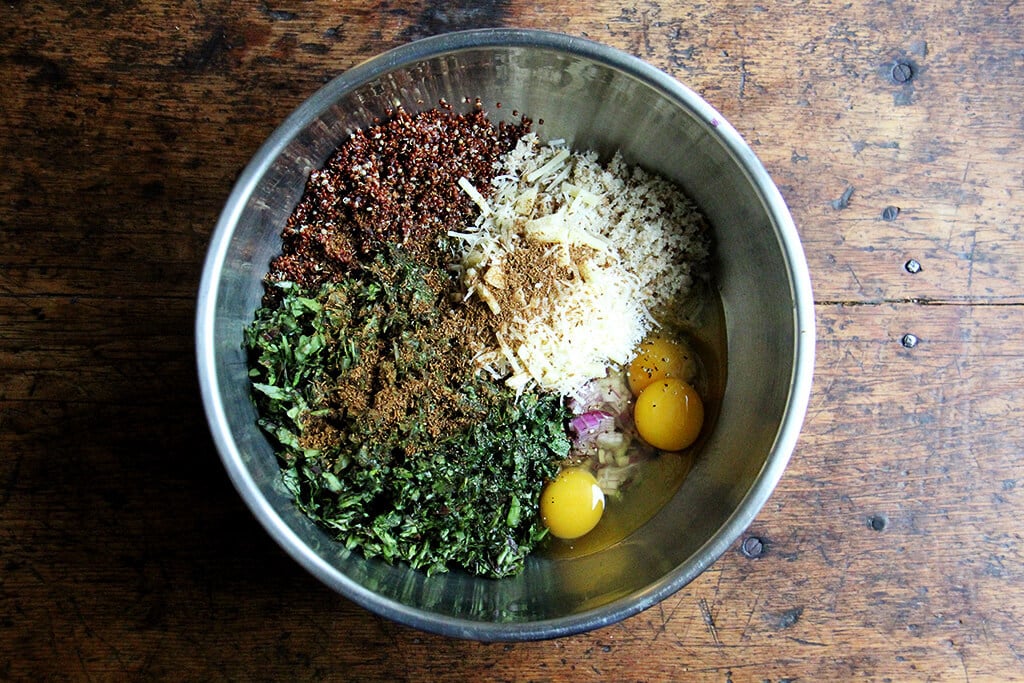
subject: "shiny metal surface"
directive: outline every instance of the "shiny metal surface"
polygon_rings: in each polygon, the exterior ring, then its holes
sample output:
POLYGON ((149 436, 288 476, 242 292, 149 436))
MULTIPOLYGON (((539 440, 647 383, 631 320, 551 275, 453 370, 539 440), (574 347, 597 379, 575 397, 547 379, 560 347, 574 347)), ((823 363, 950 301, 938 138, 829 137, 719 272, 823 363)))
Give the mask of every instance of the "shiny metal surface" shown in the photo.
POLYGON ((196 329, 198 371, 210 428, 230 478, 258 520, 290 555, 327 585, 373 612, 428 631, 489 641, 537 639, 570 634, 610 624, 655 604, 694 579, 744 531, 771 494, 793 450, 808 403, 814 354, 814 324, 810 282, 799 238, 783 199, 754 154, 722 116, 690 90, 649 65, 616 50, 576 38, 535 31, 497 29, 450 34, 409 44, 353 68, 318 91, 275 131, 242 174, 224 208, 210 246, 199 293, 196 329), (467 97, 480 97, 494 120, 511 119, 513 109, 545 122, 537 129, 546 139, 564 138, 578 149, 595 149, 606 155, 621 148, 627 160, 676 180, 700 204, 714 227, 717 244, 717 275, 728 331, 728 380, 718 425, 680 491, 648 524, 622 542, 596 554, 571 560, 531 558, 522 576, 496 581, 455 572, 429 578, 408 568, 365 559, 344 549, 299 513, 279 485, 277 464, 250 403, 241 335, 261 297, 261 278, 280 244, 279 232, 302 192, 309 170, 319 166, 345 137, 398 103, 412 111, 432 107, 442 98, 457 105, 467 97))

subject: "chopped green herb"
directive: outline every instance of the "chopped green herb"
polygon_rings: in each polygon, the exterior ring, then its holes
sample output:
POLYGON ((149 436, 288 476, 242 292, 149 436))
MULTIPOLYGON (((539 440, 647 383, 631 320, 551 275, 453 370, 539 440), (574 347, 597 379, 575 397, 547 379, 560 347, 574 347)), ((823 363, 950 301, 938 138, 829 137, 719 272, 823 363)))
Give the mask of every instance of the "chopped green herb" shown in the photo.
POLYGON ((475 574, 502 578, 520 571, 529 552, 547 534, 536 513, 543 482, 555 475, 570 446, 564 427, 568 412, 557 396, 526 394, 517 400, 512 390, 474 372, 461 338, 463 324, 447 315, 448 274, 412 261, 398 250, 389 250, 349 276, 310 292, 291 282, 277 283, 277 300, 258 310, 244 340, 251 357, 251 377, 262 428, 277 442, 285 484, 304 512, 334 533, 347 547, 391 561, 402 560, 431 574, 458 565, 475 574))

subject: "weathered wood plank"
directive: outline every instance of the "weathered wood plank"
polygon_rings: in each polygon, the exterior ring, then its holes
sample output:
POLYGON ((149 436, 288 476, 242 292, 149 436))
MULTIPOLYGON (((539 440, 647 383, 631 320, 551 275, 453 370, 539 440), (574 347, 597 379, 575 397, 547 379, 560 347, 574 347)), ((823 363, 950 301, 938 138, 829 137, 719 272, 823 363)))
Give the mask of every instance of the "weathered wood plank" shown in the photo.
MULTIPOLYGON (((815 282, 822 301, 909 299, 1020 301, 1020 221, 1011 210, 1024 182, 1019 165, 1023 120, 1013 114, 1024 79, 1019 68, 1022 18, 1018 7, 979 6, 966 15, 952 4, 928 8, 869 4, 844 8, 811 33, 791 29, 833 11, 831 3, 782 3, 752 8, 709 5, 684 9, 644 2, 632 8, 602 2, 558 29, 581 33, 640 55, 684 80, 722 110, 752 143, 784 191, 803 234, 813 273, 829 273, 815 282), (893 84, 890 70, 898 58, 913 66, 908 84, 893 84), (924 266, 915 278, 906 278, 901 268, 912 257, 924 266), (985 46, 963 45, 962 36, 984 32, 985 46), (852 186, 848 207, 838 211, 832 205, 852 186), (890 221, 882 217, 889 206, 900 210, 890 221)), ((24 190, 17 215, 0 215, 2 225, 17 226, 23 238, 50 228, 74 244, 127 219, 129 229, 157 225, 184 211, 193 231, 185 258, 194 261, 234 177, 263 138, 299 102, 326 79, 368 55, 428 30, 441 10, 377 12, 372 5, 353 6, 338 14, 317 6, 263 12, 216 3, 200 13, 162 8, 160 21, 139 7, 120 13, 123 29, 90 30, 90 13, 70 10, 23 16, 18 36, 24 45, 45 44, 8 55, 12 97, 4 111, 7 125, 32 132, 8 158, 20 161, 0 186, 5 192, 45 187, 42 198, 24 190), (60 164, 51 164, 47 143, 55 131, 65 147, 60 164), (66 206, 74 220, 54 227, 54 214, 66 206), (83 35, 94 49, 90 55, 72 56, 83 35), (139 205, 134 215, 117 211, 125 201, 139 205), (67 206, 69 192, 85 199, 76 207, 67 206), (104 172, 114 166, 124 174, 113 179, 104 172), (138 60, 143 53, 159 55, 160 60, 138 60), (53 31, 55 20, 72 30, 53 31)), ((495 18, 541 26, 551 6, 512 8, 495 18)), ((10 265, 26 287, 39 288, 46 275, 19 271, 15 261, 10 265)), ((466 21, 492 19, 486 12, 466 21)))
MULTIPOLYGON (((1018 461, 1008 451, 1023 432, 1019 409, 1024 393, 1020 370, 984 359, 1016 359, 1024 334, 1017 307, 887 305, 818 307, 825 340, 819 349, 818 378, 804 435, 782 484, 747 534, 763 539, 764 556, 749 560, 735 546, 709 572, 661 605, 618 625, 591 634, 544 643, 490 646, 438 638, 386 623, 329 594, 275 549, 230 492, 209 445, 195 451, 204 430, 197 406, 159 388, 151 405, 116 407, 57 400, 4 402, 4 452, 14 454, 0 465, 0 481, 7 482, 0 550, 9 560, 3 583, 16 645, 34 664, 26 671, 67 671, 73 663, 55 656, 58 642, 73 642, 81 657, 72 669, 100 676, 129 672, 147 676, 168 674, 186 650, 196 675, 242 676, 256 663, 265 674, 310 676, 342 666, 370 677, 452 680, 482 669, 501 679, 555 679, 571 673, 588 680, 663 680, 688 670, 717 680, 730 671, 734 680, 959 677, 986 678, 1017 670, 1024 588, 1021 536, 1013 513, 1024 503, 1018 461), (899 341, 911 329, 921 341, 909 350, 899 341), (235 643, 241 630, 249 634, 243 649, 235 643), (45 519, 38 515, 37 501, 47 501, 45 519), (44 445, 51 458, 41 458, 35 444, 44 445), (363 646, 378 654, 363 660, 363 646)), ((124 381, 113 368, 103 368, 110 381, 124 381)))
POLYGON ((1011 679, 1023 677, 1024 585, 1020 517, 1024 323, 1020 201, 1023 191, 1024 6, 1015 3, 786 1, 760 5, 599 1, 567 10, 563 2, 227 2, 106 1, 90 3, 11 2, 0 7, 0 535, 0 678, 351 678, 361 680, 844 680, 1011 679), (752 560, 734 546, 703 576, 658 606, 605 630, 549 642, 491 645, 442 639, 381 620, 328 591, 282 554, 252 519, 225 478, 204 424, 192 358, 193 303, 206 242, 234 179, 273 127, 327 79, 388 47, 437 32, 492 25, 546 28, 589 37, 647 59, 702 93, 751 142, 793 210, 814 278, 820 339, 813 400, 799 447, 775 495, 744 537, 760 538, 764 553, 752 560))
POLYGON ((1015 101, 1024 87, 1020 53, 1024 12, 1018 6, 974 5, 966 12, 956 4, 851 3, 841 7, 828 2, 785 3, 748 7, 712 4, 673 9, 643 2, 603 30, 595 26, 592 35, 647 58, 692 86, 725 114, 754 147, 783 191, 803 236, 820 301, 929 299, 1021 301, 1021 220, 1011 209, 1024 187, 1021 165, 1024 124, 1015 101), (914 279, 904 277, 903 264, 913 257, 924 266, 914 279), (895 83, 892 70, 897 63, 909 69, 907 82, 895 83), (854 189, 846 207, 835 208, 849 187, 854 189))

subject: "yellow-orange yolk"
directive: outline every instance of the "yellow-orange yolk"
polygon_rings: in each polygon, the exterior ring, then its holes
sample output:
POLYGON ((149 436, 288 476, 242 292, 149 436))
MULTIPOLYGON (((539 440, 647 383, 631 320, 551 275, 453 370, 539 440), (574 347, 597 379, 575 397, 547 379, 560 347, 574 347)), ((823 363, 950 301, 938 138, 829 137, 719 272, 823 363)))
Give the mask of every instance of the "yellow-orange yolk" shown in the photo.
POLYGON ((692 386, 680 379, 670 378, 656 381, 645 388, 637 398, 634 410, 634 419, 638 433, 647 443, 656 448, 667 451, 680 451, 695 442, 700 433, 704 417, 703 404, 699 396, 692 386))
POLYGON ((628 367, 627 378, 631 390, 636 397, 648 386, 659 379, 674 378, 691 381, 696 373, 696 365, 694 355, 685 343, 659 336, 652 336, 640 343, 636 357, 628 367))
POLYGON ((553 481, 549 482, 541 494, 540 511, 542 522, 555 537, 568 540, 581 537, 593 529, 601 519, 604 509, 604 495, 595 478, 587 469, 575 467, 562 470, 553 481))

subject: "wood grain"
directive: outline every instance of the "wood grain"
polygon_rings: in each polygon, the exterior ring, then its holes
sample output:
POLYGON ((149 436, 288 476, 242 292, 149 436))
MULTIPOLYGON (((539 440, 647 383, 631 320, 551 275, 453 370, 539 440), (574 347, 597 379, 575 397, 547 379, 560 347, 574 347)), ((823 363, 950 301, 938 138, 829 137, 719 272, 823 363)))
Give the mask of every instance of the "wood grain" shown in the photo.
POLYGON ((566 10, 564 2, 382 0, 253 3, 104 0, 79 4, 12 0, 0 7, 0 479, 0 679, 682 680, 1023 680, 1024 579, 1021 536, 1024 381, 1024 248, 1018 204, 1024 195, 1024 7, 1017 3, 785 1, 765 4, 597 1, 566 10), (743 538, 701 577, 662 603, 624 622, 588 634, 538 643, 484 644, 439 638, 383 620, 328 591, 285 556, 254 522, 225 478, 202 417, 192 357, 194 298, 207 241, 235 177, 271 130, 328 78, 389 47, 438 32, 493 25, 545 28, 598 40, 646 59, 704 95, 749 141, 781 188, 801 233, 814 283, 819 335, 814 393, 803 436, 779 488, 743 538), (744 539, 759 538, 764 552, 752 559, 739 550, 744 539))

